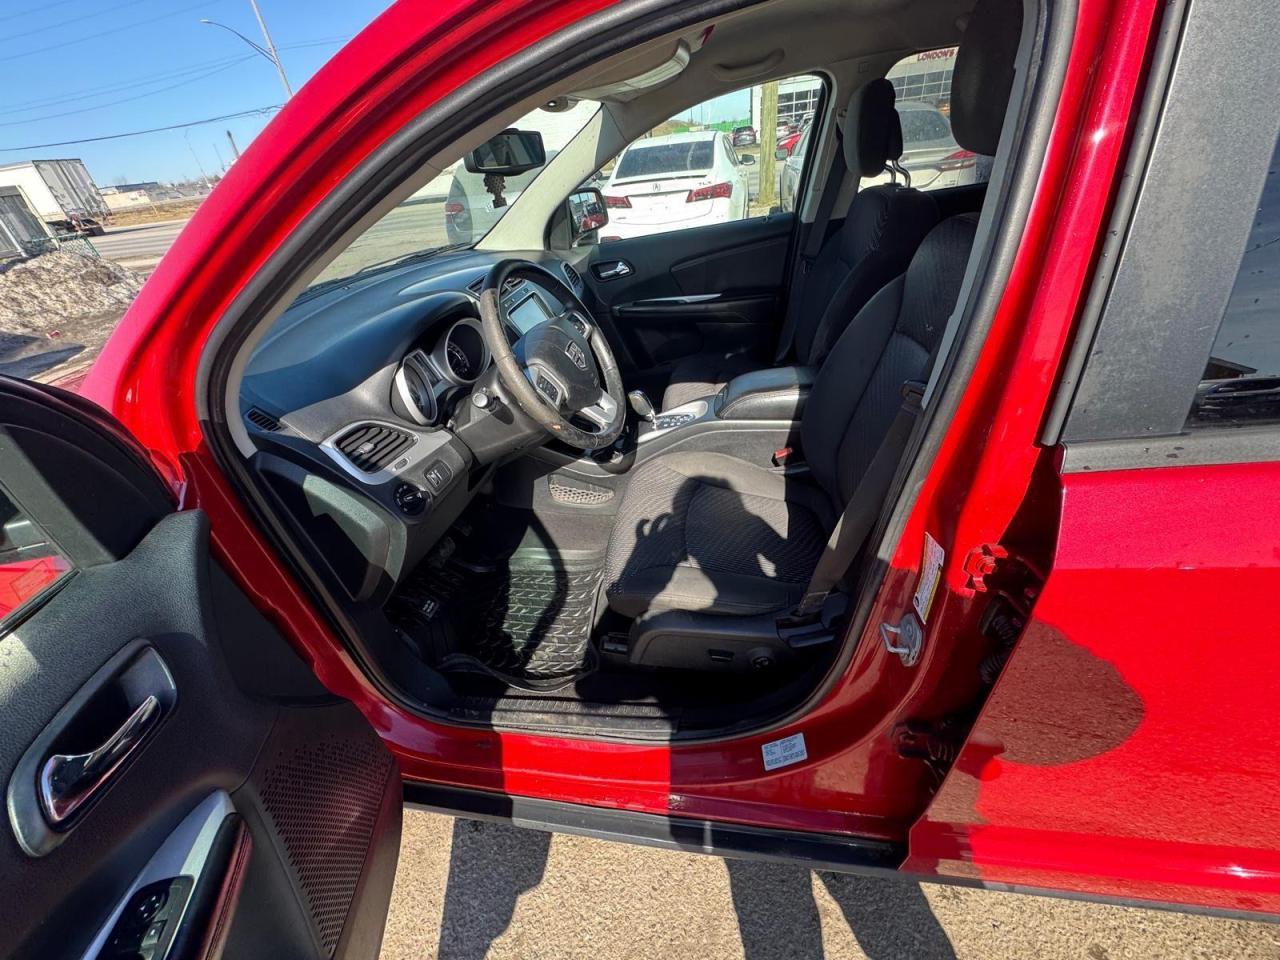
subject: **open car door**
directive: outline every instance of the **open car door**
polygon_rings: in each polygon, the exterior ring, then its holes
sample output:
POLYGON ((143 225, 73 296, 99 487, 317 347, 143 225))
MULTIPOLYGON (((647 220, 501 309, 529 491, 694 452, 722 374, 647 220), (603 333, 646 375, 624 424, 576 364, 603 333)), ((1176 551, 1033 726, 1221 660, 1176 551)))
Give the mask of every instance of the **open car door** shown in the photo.
POLYGON ((124 429, 91 403, 56 389, 0 376, 0 762, 7 816, 0 848, 0 925, 5 956, 186 958, 377 957, 399 849, 402 795, 398 766, 362 714, 328 692, 210 556, 207 518, 199 511, 175 511, 167 489, 124 429))

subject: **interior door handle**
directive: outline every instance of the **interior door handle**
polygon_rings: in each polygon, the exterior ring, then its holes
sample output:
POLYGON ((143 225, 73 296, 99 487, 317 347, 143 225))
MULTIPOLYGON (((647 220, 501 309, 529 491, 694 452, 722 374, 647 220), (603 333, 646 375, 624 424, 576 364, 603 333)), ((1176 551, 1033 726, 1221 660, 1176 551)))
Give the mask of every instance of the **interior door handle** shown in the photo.
POLYGON ((156 695, 149 695, 102 745, 90 752, 82 754, 53 754, 42 764, 39 777, 39 799, 44 812, 51 825, 63 823, 75 813, 78 808, 106 783, 117 768, 137 748, 156 725, 160 717, 161 705, 156 695))
POLYGON ((593 270, 597 279, 604 281, 621 278, 633 274, 633 267, 626 261, 622 259, 610 262, 600 262, 593 264, 593 270))

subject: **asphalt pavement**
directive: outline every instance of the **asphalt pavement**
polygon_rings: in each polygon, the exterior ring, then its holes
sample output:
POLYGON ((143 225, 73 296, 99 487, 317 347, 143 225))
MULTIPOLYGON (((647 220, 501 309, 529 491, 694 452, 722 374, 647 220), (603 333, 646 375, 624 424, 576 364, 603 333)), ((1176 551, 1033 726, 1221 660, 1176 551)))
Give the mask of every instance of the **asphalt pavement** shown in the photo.
POLYGON ((1143 960, 1280 958, 1280 925, 955 887, 813 873, 799 868, 673 852, 406 811, 400 864, 381 960, 476 960, 486 958, 614 960, 618 958, 796 960, 909 960, 1143 960))
POLYGON ((150 273, 169 248, 188 221, 184 219, 129 226, 107 228, 105 235, 91 240, 101 256, 143 273, 150 273))

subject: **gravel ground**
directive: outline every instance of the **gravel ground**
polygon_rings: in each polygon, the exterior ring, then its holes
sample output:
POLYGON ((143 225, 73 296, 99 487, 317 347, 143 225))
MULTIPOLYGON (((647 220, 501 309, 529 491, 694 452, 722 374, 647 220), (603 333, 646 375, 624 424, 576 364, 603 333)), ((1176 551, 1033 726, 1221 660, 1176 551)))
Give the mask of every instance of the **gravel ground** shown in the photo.
POLYGON ((400 866, 382 954, 383 960, 550 958, 597 960, 640 957, 766 960, 786 958, 917 958, 925 960, 1024 958, 1100 960, 1280 958, 1280 926, 935 885, 896 883, 645 848, 406 811, 400 866))

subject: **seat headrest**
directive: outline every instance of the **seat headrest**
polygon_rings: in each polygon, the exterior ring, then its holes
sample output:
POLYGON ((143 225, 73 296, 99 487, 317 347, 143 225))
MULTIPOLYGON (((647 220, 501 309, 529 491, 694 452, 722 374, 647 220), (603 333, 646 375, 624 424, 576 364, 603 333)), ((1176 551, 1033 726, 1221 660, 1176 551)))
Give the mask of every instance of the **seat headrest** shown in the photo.
POLYGON ((842 140, 846 167, 864 177, 873 177, 882 172, 889 161, 898 159, 904 151, 900 119, 895 107, 896 95, 893 85, 887 79, 879 78, 864 84, 850 98, 842 131, 842 140))
POLYGON ((951 123, 953 136, 959 145, 976 153, 991 156, 996 153, 1015 73, 1015 60, 1021 36, 1023 11, 1021 0, 978 0, 960 42, 952 79, 951 98, 951 123))

